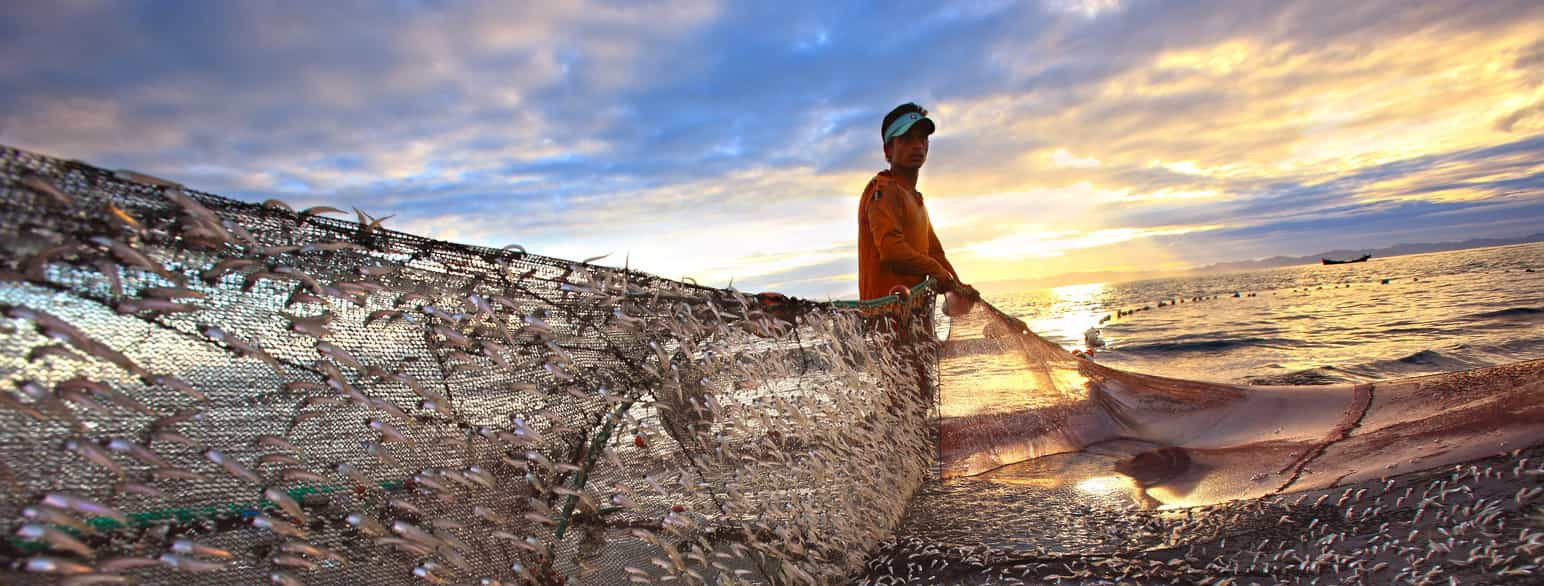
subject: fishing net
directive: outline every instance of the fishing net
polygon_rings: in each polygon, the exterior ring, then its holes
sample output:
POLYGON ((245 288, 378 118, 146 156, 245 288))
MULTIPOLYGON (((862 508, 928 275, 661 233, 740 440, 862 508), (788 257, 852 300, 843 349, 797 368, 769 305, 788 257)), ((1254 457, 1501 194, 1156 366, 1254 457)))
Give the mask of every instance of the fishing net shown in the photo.
POLYGON ((863 583, 1449 583, 1516 583, 1533 580, 1544 557, 1544 485, 1544 361, 1537 360, 1454 373, 1373 383, 1312 386, 1250 386, 1168 378, 1121 371, 1097 363, 1097 355, 1070 352, 1026 330, 1023 324, 984 303, 949 321, 947 341, 939 349, 939 480, 920 489, 895 535, 869 561, 863 583))
POLYGON ((258 206, 194 191, 159 179, 6 149, 0 152, 5 279, 0 285, 0 366, 7 371, 0 412, 0 518, 11 519, 3 581, 91 583, 119 582, 228 584, 545 583, 808 583, 840 581, 853 574, 896 523, 927 472, 935 449, 927 424, 936 379, 930 291, 874 303, 836 305, 754 296, 509 250, 462 246, 384 230, 367 215, 352 223, 274 203, 258 206))
POLYGON ((1242 386, 1163 378, 1115 370, 1054 345, 983 301, 953 318, 937 313, 926 283, 906 295, 867 302, 821 303, 702 287, 629 271, 505 250, 463 246, 390 231, 362 212, 345 222, 334 211, 232 201, 150 177, 3 149, 0 280, 0 431, 0 518, 9 519, 0 580, 22 583, 380 584, 399 583, 877 583, 1518 581, 1530 578, 1544 556, 1540 445, 1544 437, 1544 360, 1388 383, 1317 386, 1242 386))

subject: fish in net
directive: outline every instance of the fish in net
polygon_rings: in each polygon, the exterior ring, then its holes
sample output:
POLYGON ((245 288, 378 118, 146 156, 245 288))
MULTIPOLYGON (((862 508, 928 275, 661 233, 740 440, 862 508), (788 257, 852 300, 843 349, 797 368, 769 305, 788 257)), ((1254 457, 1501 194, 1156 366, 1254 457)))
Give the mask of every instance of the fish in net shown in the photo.
POLYGON ((932 295, 922 290, 906 304, 859 308, 753 296, 511 250, 464 246, 393 232, 361 212, 356 223, 331 217, 338 210, 237 202, 146 176, 4 148, 0 236, 5 242, 0 288, 0 362, 7 382, 0 390, 0 518, 10 519, 2 581, 21 583, 379 584, 400 583, 828 583, 849 578, 899 520, 910 494, 923 481, 932 452, 927 424, 935 338, 924 330, 932 295))
POLYGON ((822 303, 748 295, 508 249, 469 247, 390 231, 361 211, 353 222, 331 217, 339 210, 232 201, 149 176, 1 149, 4 200, 0 207, 0 343, 7 384, 0 386, 0 518, 9 519, 3 580, 20 583, 390 584, 831 583, 1510 581, 1530 579, 1541 560, 1539 439, 1544 433, 1544 361, 1360 386, 1286 387, 1224 385, 1119 372, 1060 349, 984 302, 953 318, 935 314, 930 289, 874 302, 822 303))

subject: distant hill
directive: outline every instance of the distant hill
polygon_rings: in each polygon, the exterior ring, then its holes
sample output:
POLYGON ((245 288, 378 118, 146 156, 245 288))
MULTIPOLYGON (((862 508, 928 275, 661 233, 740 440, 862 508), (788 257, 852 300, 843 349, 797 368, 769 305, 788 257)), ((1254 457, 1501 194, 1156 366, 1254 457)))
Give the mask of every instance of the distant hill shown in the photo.
POLYGON ((1339 259, 1350 259, 1369 254, 1376 258, 1475 248, 1491 247, 1544 241, 1544 232, 1522 237, 1506 238, 1482 238, 1451 242, 1423 243, 1403 243, 1376 249, 1338 249, 1307 256, 1293 257, 1279 256, 1254 260, 1219 263, 1196 268, 1192 272, 1210 273, 1215 272, 1229 272, 1309 264, 1318 264, 1322 258, 1339 259))
POLYGON ((999 281, 976 284, 995 289, 1021 289, 1058 287, 1067 285, 1099 282, 1112 283, 1150 279, 1179 277, 1204 273, 1216 273, 1237 272, 1307 264, 1319 264, 1321 258, 1350 259, 1371 253, 1374 259, 1414 254, 1539 242, 1544 242, 1544 232, 1522 237, 1504 238, 1482 238, 1450 242, 1422 243, 1403 243, 1376 249, 1338 249, 1305 256, 1278 256, 1253 260, 1218 263, 1186 270, 1164 271, 1098 271, 1069 273, 1040 278, 999 281))

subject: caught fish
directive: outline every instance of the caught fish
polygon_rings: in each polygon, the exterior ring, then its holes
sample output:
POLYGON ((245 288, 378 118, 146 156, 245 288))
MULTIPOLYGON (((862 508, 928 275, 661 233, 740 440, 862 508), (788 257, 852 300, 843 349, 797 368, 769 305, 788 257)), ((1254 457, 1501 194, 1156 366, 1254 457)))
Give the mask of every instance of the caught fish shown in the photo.
POLYGON ((313 571, 321 567, 314 562, 293 554, 278 554, 271 558, 270 562, 277 566, 281 566, 298 568, 302 568, 308 571, 313 571))
POLYGON ((68 575, 75 574, 88 574, 94 572, 94 568, 88 565, 61 558, 43 555, 37 555, 17 562, 16 567, 27 572, 68 575))
POLYGON ((316 559, 340 562, 345 561, 343 557, 337 553, 329 549, 323 548, 307 542, 298 540, 288 540, 280 546, 280 550, 285 552, 305 555, 316 559))
POLYGON ((298 453, 299 449, 292 443, 288 440, 279 436, 268 434, 264 434, 257 436, 254 440, 254 445, 261 447, 281 449, 293 453, 298 453))
POLYGON ((145 447, 125 438, 112 438, 106 444, 107 450, 126 454, 139 461, 154 467, 172 467, 168 461, 145 447))
POLYGON ((400 430, 394 426, 377 419, 371 418, 366 421, 368 427, 380 433, 382 438, 382 443, 406 443, 411 444, 414 442, 400 430))
POLYGON ((303 523, 307 521, 307 518, 300 506, 288 493, 280 489, 270 487, 263 490, 263 497, 274 503, 287 514, 303 523))
POLYGON ((75 203, 75 199, 46 178, 37 174, 29 173, 20 177, 20 182, 23 186, 36 193, 45 197, 50 203, 62 207, 72 207, 75 203))
POLYGON ((169 553, 160 555, 158 559, 167 566, 178 570, 197 573, 217 571, 226 569, 230 564, 219 562, 212 562, 200 560, 183 555, 169 553))
POLYGON ((351 513, 346 516, 345 521, 350 525, 354 527, 362 534, 368 537, 380 537, 387 534, 387 529, 378 521, 371 517, 366 516, 359 513, 351 513))
POLYGON ((150 175, 126 169, 118 169, 113 172, 113 177, 118 180, 137 183, 166 188, 181 188, 182 184, 150 175))
POLYGON ((22 511, 23 517, 36 522, 69 528, 84 535, 92 535, 96 533, 94 528, 64 511, 53 507, 39 505, 26 507, 22 511))
POLYGON ((93 557, 95 553, 93 549, 64 531, 40 524, 26 524, 16 530, 15 535, 23 539, 46 543, 51 549, 73 553, 85 558, 93 557))
POLYGON ((135 233, 140 233, 144 231, 144 226, 140 221, 128 212, 109 201, 104 206, 110 220, 114 223, 135 233))
POLYGON ((253 484, 259 485, 263 484, 261 478, 253 471, 232 458, 215 449, 210 449, 205 451, 204 455, 211 461, 219 465, 228 473, 237 478, 253 484))
POLYGON ((364 366, 355 356, 342 348, 326 341, 319 341, 315 347, 319 354, 330 358, 342 365, 351 367, 357 370, 362 370, 364 366))
POLYGON ((178 287, 160 287, 153 286, 140 289, 140 296, 148 298, 175 299, 203 299, 208 296, 204 293, 199 291, 178 287))
POLYGON ((88 461, 109 470, 121 479, 127 477, 122 466, 112 460, 108 452, 96 444, 85 439, 68 439, 63 444, 63 448, 76 453, 88 461))
POLYGON ((127 556, 123 557, 117 557, 105 560, 98 564, 98 570, 102 572, 112 573, 135 569, 162 566, 164 563, 157 559, 142 557, 127 556))
POLYGON ((266 454, 258 457, 256 461, 257 465, 276 465, 297 466, 301 465, 301 461, 293 455, 278 453, 266 454))
POLYGON ((382 223, 387 219, 394 217, 395 214, 385 216, 378 218, 373 218, 356 207, 352 209, 356 213, 360 229, 361 234, 368 234, 376 230, 381 228, 382 223))
POLYGON ((181 554, 220 558, 221 559, 234 559, 235 556, 229 551, 211 546, 203 545, 187 539, 179 539, 174 542, 171 548, 173 552, 181 554))
POLYGON ((88 515, 106 517, 124 525, 128 525, 128 518, 117 510, 92 500, 80 496, 61 493, 47 493, 41 504, 59 509, 73 510, 88 515))
POLYGON ((72 351, 62 344, 50 344, 34 347, 28 354, 26 359, 30 362, 35 362, 46 357, 51 356, 76 361, 85 362, 86 359, 72 351))
POLYGON ((292 482, 301 481, 317 483, 324 483, 328 481, 324 476, 301 468, 287 468, 280 470, 279 475, 284 482, 292 482))
POLYGON ((265 514, 260 514, 252 518, 252 522, 253 526, 263 529, 267 529, 282 536, 304 539, 307 533, 302 528, 290 523, 273 518, 265 514))
POLYGON ((216 284, 225 274, 231 271, 260 264, 259 261, 245 258, 228 258, 222 260, 200 273, 201 279, 206 283, 212 285, 216 284))
POLYGON ((134 584, 134 577, 119 574, 105 573, 86 573, 70 575, 59 580, 59 586, 89 586, 119 584, 134 584))
POLYGON ((180 379, 170 375, 156 375, 149 380, 153 384, 175 390, 197 401, 209 401, 207 395, 180 379))

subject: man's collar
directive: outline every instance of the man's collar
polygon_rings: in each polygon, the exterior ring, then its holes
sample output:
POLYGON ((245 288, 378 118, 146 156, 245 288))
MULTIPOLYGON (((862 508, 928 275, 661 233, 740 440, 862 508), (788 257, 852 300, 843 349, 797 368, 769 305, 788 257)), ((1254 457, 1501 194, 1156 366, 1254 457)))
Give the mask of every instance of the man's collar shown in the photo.
POLYGON ((886 184, 892 185, 902 190, 913 194, 919 199, 923 199, 923 194, 920 190, 913 188, 908 188, 900 183, 890 171, 889 169, 883 169, 877 174, 876 179, 886 184))

